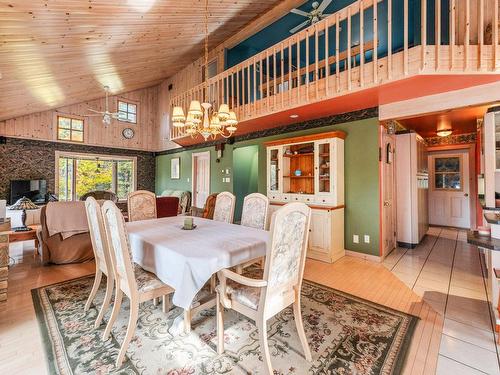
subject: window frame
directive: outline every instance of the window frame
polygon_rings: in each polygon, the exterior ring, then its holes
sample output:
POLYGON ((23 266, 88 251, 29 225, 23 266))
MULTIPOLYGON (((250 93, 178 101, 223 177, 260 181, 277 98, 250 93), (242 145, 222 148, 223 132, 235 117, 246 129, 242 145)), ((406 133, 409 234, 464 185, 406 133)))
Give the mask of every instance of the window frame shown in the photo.
POLYGON ((121 120, 119 115, 117 119, 120 122, 137 125, 138 121, 139 111, 139 103, 135 101, 119 97, 117 98, 116 107, 116 111, 118 114, 121 113, 126 113, 127 115, 127 120, 122 119, 121 120), (123 103, 127 105, 127 111, 125 112, 121 111, 120 108, 120 103, 123 103), (129 105, 131 105, 135 106, 135 113, 129 112, 129 105), (128 115, 129 115, 131 114, 135 115, 135 122, 130 121, 128 115))
MULTIPOLYGON (((55 151, 55 192, 56 196, 59 196, 59 159, 64 158, 73 159, 74 161, 83 159, 94 160, 99 159, 99 161, 132 161, 133 172, 132 191, 137 191, 137 156, 114 155, 110 155, 91 153, 83 153, 60 151, 55 151)), ((73 169, 73 173, 71 195, 71 201, 77 201, 76 192, 76 169, 74 164, 73 169)), ((117 183, 115 179, 115 169, 114 167, 113 179, 114 179, 112 183, 113 187, 112 191, 116 193, 117 187, 117 183)), ((119 202, 126 202, 128 198, 119 198, 119 202)))
POLYGON ((433 163, 432 167, 433 171, 433 187, 434 191, 443 191, 456 192, 460 192, 464 190, 463 167, 463 158, 460 156, 438 156, 436 155, 433 159, 433 163), (436 187, 436 175, 451 175, 460 174, 460 189, 446 188, 436 187), (448 159, 451 158, 458 158, 459 168, 458 172, 440 172, 436 171, 436 161, 439 159, 448 159))
POLYGON ((57 141, 66 142, 76 143, 80 144, 85 143, 86 132, 85 129, 85 119, 82 117, 68 114, 60 113, 55 113, 55 135, 57 141), (70 128, 68 129, 64 128, 60 128, 59 119, 61 118, 70 119, 70 128), (64 139, 60 138, 59 133, 60 129, 66 130, 70 130, 70 139, 64 139), (73 121, 82 121, 82 130, 73 129, 73 121), (82 134, 82 141, 76 140, 72 140, 73 132, 82 134))

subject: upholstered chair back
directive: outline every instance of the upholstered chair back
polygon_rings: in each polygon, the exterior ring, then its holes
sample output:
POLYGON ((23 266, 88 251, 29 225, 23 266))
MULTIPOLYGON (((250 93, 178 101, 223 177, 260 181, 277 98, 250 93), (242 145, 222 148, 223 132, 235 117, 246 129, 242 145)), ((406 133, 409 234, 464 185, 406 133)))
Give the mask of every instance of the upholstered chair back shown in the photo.
POLYGON ((129 221, 137 221, 144 220, 153 219, 157 218, 156 203, 156 197, 154 193, 148 191, 142 190, 137 191, 133 192, 128 195, 128 215, 129 221))
POLYGON ((112 257, 110 257, 115 271, 115 276, 120 283, 122 289, 129 295, 131 290, 136 290, 137 286, 134 274, 134 265, 127 232, 125 226, 125 222, 121 212, 114 202, 107 201, 103 204, 102 209, 106 231, 106 236, 112 257))
POLYGON ((241 221, 241 225, 255 228, 260 229, 267 229, 267 223, 269 204, 269 199, 265 195, 258 193, 254 193, 247 195, 244 199, 241 221))
POLYGON ((213 219, 214 220, 228 223, 232 223, 233 221, 236 198, 232 193, 228 192, 222 192, 217 195, 214 212, 213 219))
POLYGON ((271 243, 267 250, 264 275, 268 282, 266 290, 266 301, 270 294, 293 288, 300 291, 303 276, 307 246, 310 224, 311 209, 303 203, 288 203, 273 214, 270 231, 271 231, 271 243))
POLYGON ((100 204, 90 195, 85 202, 86 213, 90 235, 96 263, 97 263, 101 271, 110 277, 113 277, 112 266, 105 231, 104 223, 100 204))

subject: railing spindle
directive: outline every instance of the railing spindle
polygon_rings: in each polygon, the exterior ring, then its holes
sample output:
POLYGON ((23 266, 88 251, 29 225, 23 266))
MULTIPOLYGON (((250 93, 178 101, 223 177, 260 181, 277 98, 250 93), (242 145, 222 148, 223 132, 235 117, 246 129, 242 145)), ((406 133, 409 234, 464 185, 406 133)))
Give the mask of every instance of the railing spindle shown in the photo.
POLYGON ((247 68, 247 107, 246 112, 248 117, 250 114, 251 94, 251 78, 250 67, 251 65, 249 60, 247 68))
POLYGON ((276 47, 273 47, 273 109, 277 108, 276 107, 277 91, 277 56, 276 47))
POLYGON ((427 0, 421 0, 421 69, 425 69, 426 61, 426 56, 427 34, 427 0))
POLYGON ((325 32, 324 30, 325 37, 325 94, 328 98, 329 94, 329 77, 330 73, 329 52, 329 18, 325 18, 325 32))
POLYGON ((314 79, 315 87, 315 97, 317 101, 319 98, 319 61, 318 34, 318 29, 317 24, 314 24, 314 30, 315 50, 315 70, 314 75, 315 75, 314 79))
POLYGON ((360 1, 360 71, 360 86, 363 87, 364 85, 364 65, 365 61, 364 44, 364 5, 363 1, 360 1))
MULTIPOLYGON (((392 0, 388 0, 388 7, 387 32, 387 60, 388 78, 391 79, 392 77, 392 0)), ((436 0, 437 3, 441 0, 436 0)))
POLYGON ((351 66, 351 43, 352 45, 351 36, 352 38, 351 31, 351 7, 348 7, 347 12, 347 66, 347 81, 348 91, 350 91, 352 87, 351 66))
MULTIPOLYGON (((260 99, 258 100, 262 100, 264 99, 263 92, 263 54, 260 54, 259 57, 259 78, 260 76, 259 83, 259 93, 260 99)), ((259 108, 262 109, 262 106, 259 108)))
POLYGON ((440 66, 440 61, 441 39, 441 0, 435 0, 435 69, 438 70, 440 66))
POLYGON ((306 70, 306 100, 309 101, 309 90, 310 84, 309 86, 310 81, 309 76, 309 31, 310 30, 306 29, 306 66, 305 64, 306 70))
POLYGON ((403 55, 404 73, 405 77, 409 73, 408 70, 409 61, 408 54, 408 16, 408 0, 404 0, 404 44, 403 55))
POLYGON ((336 15, 336 56, 335 60, 336 72, 336 91, 340 93, 340 80, 339 76, 340 72, 339 65, 339 46, 340 22, 340 18, 338 12, 336 15))
POLYGON ((493 70, 496 70, 498 57, 498 46, 499 42, 498 37, 499 12, 499 10, 498 12, 499 4, 498 0, 494 0, 494 9, 493 26, 494 24, 493 30, 492 37, 493 57, 493 70))
POLYGON ((270 72, 269 53, 269 49, 267 49, 266 52, 266 96, 267 108, 268 110, 270 103, 270 98, 269 100, 270 95, 270 91, 269 93, 270 87, 269 81, 270 77, 270 72))
POLYGON ((253 112, 256 113, 257 92, 257 71, 256 56, 254 56, 253 59, 253 112))
POLYGON ((297 74, 297 105, 300 101, 300 92, 301 80, 300 71, 301 67, 300 60, 300 34, 297 34, 297 52, 296 50, 297 56, 297 70, 296 68, 297 74))
POLYGON ((280 62, 281 62, 280 66, 281 72, 280 70, 281 82, 281 88, 280 92, 281 96, 281 106, 283 109, 284 105, 284 50, 283 43, 280 43, 281 50, 280 57, 280 62))
POLYGON ((470 0, 464 0, 465 2, 465 27, 464 48, 464 70, 467 70, 468 66, 469 54, 470 30, 470 0))
POLYGON ((479 0, 479 10, 478 31, 478 67, 481 71, 484 67, 483 66, 483 60, 484 38, 484 0, 479 0))
POLYGON ((453 69, 454 65, 455 49, 455 17, 456 7, 455 0, 450 0, 450 38, 449 36, 450 44, 450 69, 453 69))
POLYGON ((291 105, 291 99, 292 85, 293 87, 292 81, 293 83, 292 76, 292 39, 289 39, 288 42, 288 105, 291 105))

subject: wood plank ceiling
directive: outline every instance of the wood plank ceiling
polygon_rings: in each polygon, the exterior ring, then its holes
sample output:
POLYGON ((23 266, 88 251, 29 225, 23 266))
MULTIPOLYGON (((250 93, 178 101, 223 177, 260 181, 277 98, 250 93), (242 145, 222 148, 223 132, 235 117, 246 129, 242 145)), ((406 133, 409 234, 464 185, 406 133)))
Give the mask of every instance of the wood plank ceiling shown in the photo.
MULTIPOLYGON (((121 93, 157 84, 163 79, 171 76, 202 54, 204 22, 204 0, 58 0, 33 1, 29 0, 0 1, 0 120, 102 97, 104 85, 109 85, 113 93, 121 93)), ((268 11, 281 1, 273 0, 211 0, 209 4, 209 16, 210 48, 215 47, 258 16, 268 11)))

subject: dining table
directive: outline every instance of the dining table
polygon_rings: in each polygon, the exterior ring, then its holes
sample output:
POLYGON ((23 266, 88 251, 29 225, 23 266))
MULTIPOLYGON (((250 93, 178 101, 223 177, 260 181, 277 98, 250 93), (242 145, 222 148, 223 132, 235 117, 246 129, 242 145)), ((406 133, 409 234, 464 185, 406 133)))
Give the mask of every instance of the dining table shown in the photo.
POLYGON ((202 308, 208 308, 215 305, 215 297, 204 303, 195 306, 197 294, 216 273, 222 269, 234 267, 265 256, 270 236, 269 231, 197 217, 193 217, 194 230, 184 230, 184 223, 187 216, 176 216, 156 219, 144 220, 126 223, 133 261, 147 271, 155 274, 160 280, 174 289, 171 303, 184 309, 184 331, 189 332, 192 313, 202 308))

